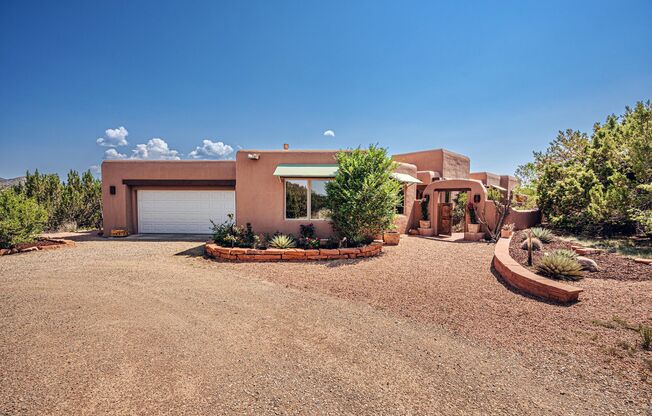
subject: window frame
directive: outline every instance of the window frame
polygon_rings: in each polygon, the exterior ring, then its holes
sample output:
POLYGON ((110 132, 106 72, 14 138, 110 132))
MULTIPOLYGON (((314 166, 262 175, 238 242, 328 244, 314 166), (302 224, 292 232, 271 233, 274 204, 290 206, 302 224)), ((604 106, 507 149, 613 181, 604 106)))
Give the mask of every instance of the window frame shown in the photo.
POLYGON ((290 177, 283 177, 283 214, 284 220, 289 221, 329 221, 328 219, 322 218, 312 218, 311 206, 312 192, 312 181, 332 181, 334 178, 312 178, 290 177), (300 218, 287 218, 287 180, 292 181, 307 181, 307 216, 300 218))

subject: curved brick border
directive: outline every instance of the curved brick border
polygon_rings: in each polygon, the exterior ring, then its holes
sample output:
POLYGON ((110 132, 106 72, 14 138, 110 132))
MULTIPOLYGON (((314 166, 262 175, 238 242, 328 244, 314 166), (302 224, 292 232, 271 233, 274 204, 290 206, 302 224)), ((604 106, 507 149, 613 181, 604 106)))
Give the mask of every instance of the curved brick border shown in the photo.
POLYGON ((61 239, 51 239, 49 238, 45 240, 56 242, 60 244, 55 245, 39 246, 29 247, 21 250, 11 249, 0 249, 0 256, 5 255, 38 251, 56 249, 64 247, 68 247, 75 246, 75 242, 71 240, 61 239))
POLYGON ((222 247, 213 243, 205 243, 205 252, 208 256, 219 259, 229 261, 256 262, 279 261, 306 261, 340 259, 349 259, 375 256, 382 252, 382 242, 375 243, 357 248, 327 249, 278 249, 270 248, 265 250, 261 250, 244 248, 234 248, 222 247))
POLYGON ((495 247, 493 262, 494 267, 506 282, 510 285, 532 295, 549 300, 563 303, 567 303, 577 301, 579 294, 584 290, 579 288, 540 276, 528 270, 513 259, 509 254, 510 238, 506 239, 499 239, 495 247))

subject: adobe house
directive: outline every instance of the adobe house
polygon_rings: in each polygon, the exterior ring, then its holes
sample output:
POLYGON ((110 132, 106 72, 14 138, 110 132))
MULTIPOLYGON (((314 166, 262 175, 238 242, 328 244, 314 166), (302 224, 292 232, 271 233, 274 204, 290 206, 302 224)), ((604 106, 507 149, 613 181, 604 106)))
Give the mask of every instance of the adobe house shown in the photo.
MULTIPOLYGON (((325 183, 337 174, 336 150, 239 150, 234 160, 216 161, 188 161, 107 160, 102 163, 102 187, 104 232, 108 236, 113 229, 126 229, 131 233, 210 233, 212 221, 222 223, 232 214, 238 225, 252 224, 256 233, 290 233, 298 236, 301 224, 314 224, 318 237, 332 235, 332 228, 323 211, 323 200, 325 196, 325 183)), ((432 205, 433 223, 439 207, 435 201, 443 201, 445 183, 457 185, 459 189, 471 189, 484 201, 486 194, 485 183, 478 179, 471 179, 469 158, 441 149, 397 155, 392 158, 399 164, 392 176, 402 183, 403 204, 397 208, 396 226, 399 232, 404 233, 416 227, 421 217, 417 196, 428 195, 432 205)), ((433 224, 433 233, 448 232, 433 224)))

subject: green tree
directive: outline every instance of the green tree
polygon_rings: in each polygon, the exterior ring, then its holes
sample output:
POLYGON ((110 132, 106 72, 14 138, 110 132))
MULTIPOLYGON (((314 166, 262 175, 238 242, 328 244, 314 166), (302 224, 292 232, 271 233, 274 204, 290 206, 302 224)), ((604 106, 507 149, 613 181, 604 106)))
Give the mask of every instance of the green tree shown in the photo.
POLYGON ((25 243, 33 241, 42 231, 47 222, 47 211, 34 200, 12 190, 8 189, 0 193, 0 246, 7 248, 20 243, 25 243))
POLYGON ((386 149, 371 145, 367 150, 356 149, 352 151, 339 152, 336 157, 339 168, 336 177, 326 184, 328 206, 334 229, 341 238, 345 238, 353 244, 357 244, 392 227, 396 208, 399 202, 399 192, 402 185, 390 176, 396 165, 389 157, 386 149))

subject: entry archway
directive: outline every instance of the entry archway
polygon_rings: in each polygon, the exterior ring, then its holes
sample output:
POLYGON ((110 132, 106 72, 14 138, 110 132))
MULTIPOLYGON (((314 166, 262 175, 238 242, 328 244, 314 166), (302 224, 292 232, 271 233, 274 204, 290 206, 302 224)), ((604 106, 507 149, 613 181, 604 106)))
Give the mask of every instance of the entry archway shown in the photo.
MULTIPOLYGON (((441 231, 441 227, 440 223, 442 214, 440 207, 440 203, 443 192, 459 191, 468 193, 468 201, 473 202, 478 211, 482 212, 487 198, 487 192, 486 188, 481 181, 472 179, 450 179, 431 182, 422 193, 429 196, 429 210, 432 214, 431 220, 432 224, 433 235, 438 235, 441 231)), ((464 231, 467 231, 469 220, 468 209, 465 217, 464 231)))

